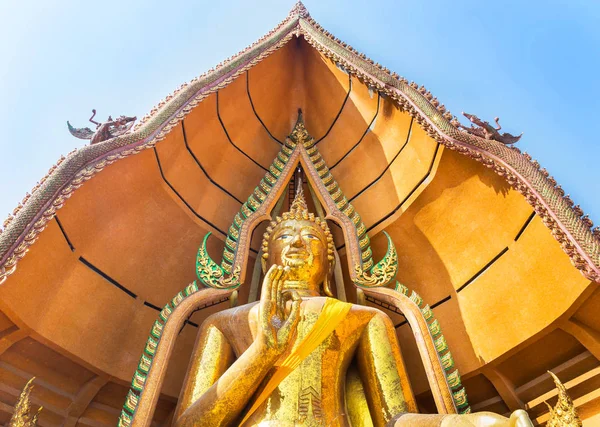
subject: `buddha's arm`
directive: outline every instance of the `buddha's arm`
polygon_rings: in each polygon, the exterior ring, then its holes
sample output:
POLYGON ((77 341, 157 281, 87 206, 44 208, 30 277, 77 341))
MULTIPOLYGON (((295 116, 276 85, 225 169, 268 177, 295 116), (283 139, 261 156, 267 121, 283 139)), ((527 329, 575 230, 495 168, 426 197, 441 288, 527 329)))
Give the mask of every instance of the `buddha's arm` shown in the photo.
POLYGON ((201 326, 201 331, 196 342, 188 372, 184 381, 182 389, 174 419, 176 420, 201 396, 210 388, 229 367, 235 361, 235 356, 231 346, 221 331, 207 319, 207 322, 201 326))
POLYGON ((176 426, 180 427, 205 426, 222 426, 231 424, 241 413, 260 384, 279 356, 277 353, 267 351, 256 340, 221 376, 215 383, 197 397, 176 421, 176 426))
POLYGON ((371 320, 362 335, 357 354, 357 362, 373 421, 376 426, 409 427, 413 426, 432 427, 468 426, 511 427, 529 427, 533 426, 526 412, 522 410, 518 410, 512 413, 509 419, 496 414, 486 412, 463 415, 449 414, 442 415, 416 414, 417 410, 415 402, 397 341, 394 327, 389 317, 379 312, 371 320))
POLYGON ((280 290, 290 268, 274 266, 266 273, 259 308, 258 334, 254 342, 232 365, 227 368, 234 355, 231 347, 221 332, 210 323, 202 333, 194 353, 194 361, 185 384, 175 425, 179 427, 206 426, 219 426, 228 425, 238 418, 264 378, 288 346, 299 319, 300 299, 296 292, 291 295, 293 300, 289 314, 285 309, 285 297, 280 290))
POLYGON ((357 351, 357 358, 358 366, 375 425, 383 426, 399 413, 417 411, 415 402, 398 344, 394 327, 389 317, 381 313, 377 313, 369 322, 361 337, 357 351))

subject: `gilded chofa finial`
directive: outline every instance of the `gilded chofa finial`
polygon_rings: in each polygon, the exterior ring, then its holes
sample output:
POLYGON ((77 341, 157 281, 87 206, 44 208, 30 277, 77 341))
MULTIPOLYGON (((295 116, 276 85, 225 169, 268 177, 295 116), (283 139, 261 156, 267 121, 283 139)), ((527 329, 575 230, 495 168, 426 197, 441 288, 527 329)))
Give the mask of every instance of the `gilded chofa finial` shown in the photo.
POLYGON ((35 427, 37 424, 38 417, 43 407, 40 407, 36 412, 32 413, 30 398, 30 394, 33 388, 33 382, 36 377, 32 377, 27 383, 23 389, 16 404, 14 412, 8 425, 10 427, 35 427))
POLYGON ((308 11, 304 5, 301 1, 298 1, 291 10, 289 14, 292 17, 298 16, 299 18, 303 18, 305 19, 309 17, 310 17, 310 15, 308 11))
POLYGON ((545 426, 549 427, 582 427, 582 422, 577 413, 572 400, 568 394, 565 386, 561 382, 555 374, 550 371, 547 372, 552 376, 558 391, 558 401, 553 409, 547 402, 544 402, 548 407, 550 414, 550 418, 545 426))
POLYGON ((80 139, 90 139, 90 145, 99 143, 112 138, 123 135, 130 132, 137 117, 120 116, 114 121, 110 115, 106 122, 98 122, 94 120, 97 111, 93 109, 89 121, 96 126, 96 130, 94 131, 87 127, 83 128, 74 128, 67 120, 68 129, 72 135, 80 139))
POLYGON ((298 116, 297 121, 292 131, 288 137, 296 144, 303 144, 307 148, 312 145, 314 140, 309 134, 305 127, 303 119, 303 114, 301 109, 299 107, 298 112, 298 116))

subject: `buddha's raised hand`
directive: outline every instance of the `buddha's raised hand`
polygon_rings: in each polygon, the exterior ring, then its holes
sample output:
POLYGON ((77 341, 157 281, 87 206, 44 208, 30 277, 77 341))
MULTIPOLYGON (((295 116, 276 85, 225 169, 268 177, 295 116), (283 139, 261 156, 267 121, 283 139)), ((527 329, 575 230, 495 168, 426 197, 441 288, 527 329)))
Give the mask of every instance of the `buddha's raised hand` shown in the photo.
POLYGON ((294 334, 299 319, 299 315, 301 299, 296 291, 283 292, 283 285, 291 268, 274 265, 268 270, 265 276, 262 287, 259 310, 259 331, 257 339, 261 345, 264 345, 267 351, 271 351, 278 355, 282 354, 286 349, 294 334), (291 308, 287 314, 286 310, 286 302, 291 298, 292 300, 291 308))

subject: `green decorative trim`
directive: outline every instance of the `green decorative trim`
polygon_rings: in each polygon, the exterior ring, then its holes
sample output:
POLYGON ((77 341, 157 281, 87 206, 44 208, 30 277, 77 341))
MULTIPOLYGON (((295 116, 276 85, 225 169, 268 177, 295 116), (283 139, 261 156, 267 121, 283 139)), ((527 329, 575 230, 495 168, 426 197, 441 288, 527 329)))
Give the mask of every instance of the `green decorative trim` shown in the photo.
POLYGON ((195 280, 183 290, 177 293, 171 301, 165 305, 152 327, 145 347, 139 361, 138 366, 133 376, 130 390, 129 390, 120 416, 118 422, 118 426, 125 427, 130 426, 141 395, 144 391, 146 379, 153 365, 153 361, 157 346, 161 339, 164 328, 170 317, 173 310, 187 298, 200 290, 195 280))
POLYGON ((174 308, 178 306, 185 297, 183 294, 183 292, 181 291, 172 299, 171 303, 174 308))
POLYGON ((139 396, 135 394, 132 390, 129 390, 126 399, 124 406, 124 409, 130 413, 131 414, 133 414, 137 405, 139 401, 139 396))
MULTIPOLYGON (((363 263, 367 261, 372 258, 372 251, 370 247, 366 248, 368 249, 362 251, 362 255, 361 258, 363 262, 363 263)), ((391 276, 390 281, 394 278, 392 277, 391 276)), ((379 262, 378 265, 380 264, 379 262)))
POLYGON ((466 391, 464 387, 453 393, 453 398, 455 403, 459 408, 463 408, 460 413, 464 414, 471 413, 471 409, 468 403, 468 401, 466 391))
MULTIPOLYGON (((149 337, 147 341, 146 346, 144 350, 149 356, 153 357, 155 353, 158 342, 157 340, 151 337, 149 337)), ((162 334, 162 329, 161 332, 162 334)))
MULTIPOLYGON (((250 216, 260 208, 267 198, 273 188, 281 177, 283 171, 287 165, 296 146, 296 144, 288 138, 282 146, 264 176, 246 202, 241 206, 240 211, 236 214, 232 223, 228 230, 220 267, 210 258, 204 248, 206 243, 206 236, 203 242, 203 244, 199 249, 197 260, 197 272, 199 272, 198 267, 198 260, 202 260, 204 278, 198 276, 201 282, 207 286, 215 287, 219 280, 226 275, 231 274, 231 271, 241 271, 241 261, 236 261, 237 253, 240 248, 240 242, 243 238, 240 234, 244 223, 250 216)), ((250 241, 247 235, 245 241, 250 241)), ((239 286, 238 282, 235 286, 239 286)))
POLYGON ((420 307, 422 306, 423 302, 422 296, 421 298, 420 295, 413 291, 411 292, 410 298, 414 303, 420 307))
POLYGON ((168 305, 166 305, 161 312, 159 316, 164 321, 166 321, 172 312, 172 308, 168 305))
POLYGON ((164 324, 157 320, 155 322, 151 331, 151 335, 158 339, 162 333, 163 325, 164 324))
POLYGON ((437 319, 436 318, 429 326, 430 331, 432 335, 432 336, 434 339, 441 335, 441 328, 437 319))
POLYGON ((317 171, 323 185, 326 190, 338 209, 352 221, 355 227, 361 253, 361 268, 366 269, 371 268, 372 264, 371 258, 372 254, 370 246, 370 240, 366 232, 366 228, 360 216, 344 195, 342 190, 330 171, 325 161, 314 143, 314 139, 307 134, 304 145, 307 150, 311 162, 317 171))
POLYGON ((143 390, 145 383, 146 378, 146 374, 137 370, 134 374, 131 384, 132 389, 137 391, 140 392, 143 390))
MULTIPOLYGON (((117 425, 119 427, 128 427, 130 426, 133 419, 133 417, 128 411, 130 410, 129 405, 122 410, 122 411, 119 417, 117 425)), ((134 411, 136 406, 137 406, 137 401, 136 404, 131 411, 132 412, 134 411)))
POLYGON ((433 339, 437 354, 441 362, 447 382, 452 391, 453 400, 460 414, 470 413, 471 409, 469 405, 465 388, 462 385, 458 369, 455 369, 455 363, 446 341, 442 333, 440 322, 435 317, 429 305, 425 304, 422 298, 415 292, 410 290, 400 282, 396 281, 395 290, 410 298, 420 309, 423 316, 426 321, 431 335, 433 339))
POLYGON ((425 307, 421 309, 421 310, 426 321, 428 321, 428 322, 434 318, 433 312, 430 307, 429 305, 425 305, 425 307))
MULTIPOLYGON (((461 385, 461 381, 459 373, 457 369, 455 369, 455 370, 448 374, 447 377, 448 383, 453 390, 459 388, 461 385)), ((444 346, 447 350, 447 345, 445 342, 445 338, 444 340, 444 346)))
POLYGON ((454 361, 452 356, 450 352, 447 352, 444 356, 440 357, 440 359, 445 370, 447 371, 451 370, 454 366, 454 361))
POLYGON ((152 360, 152 358, 144 354, 142 354, 138 365, 138 369, 142 372, 146 374, 148 373, 152 360))
POLYGON ((188 296, 198 291, 198 287, 195 281, 182 291, 177 293, 170 303, 167 303, 160 313, 158 318, 154 323, 147 341, 147 343, 132 379, 131 386, 124 404, 118 424, 120 426, 129 426, 133 418, 140 396, 144 389, 147 376, 152 366, 153 359, 165 325, 169 318, 175 306, 188 296))

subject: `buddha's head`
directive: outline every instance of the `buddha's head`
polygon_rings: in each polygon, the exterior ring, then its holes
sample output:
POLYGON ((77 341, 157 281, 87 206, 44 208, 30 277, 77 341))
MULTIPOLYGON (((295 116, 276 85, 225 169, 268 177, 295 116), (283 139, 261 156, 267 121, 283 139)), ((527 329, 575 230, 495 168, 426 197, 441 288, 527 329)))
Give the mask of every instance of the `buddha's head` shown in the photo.
POLYGON ((329 284, 335 261, 334 255, 333 238, 325 220, 309 213, 301 189, 299 190, 293 202, 289 212, 284 213, 271 222, 264 235, 262 246, 263 254, 262 265, 264 273, 273 265, 288 266, 291 268, 283 288, 288 289, 304 290, 314 294, 324 294, 332 296, 329 284))

